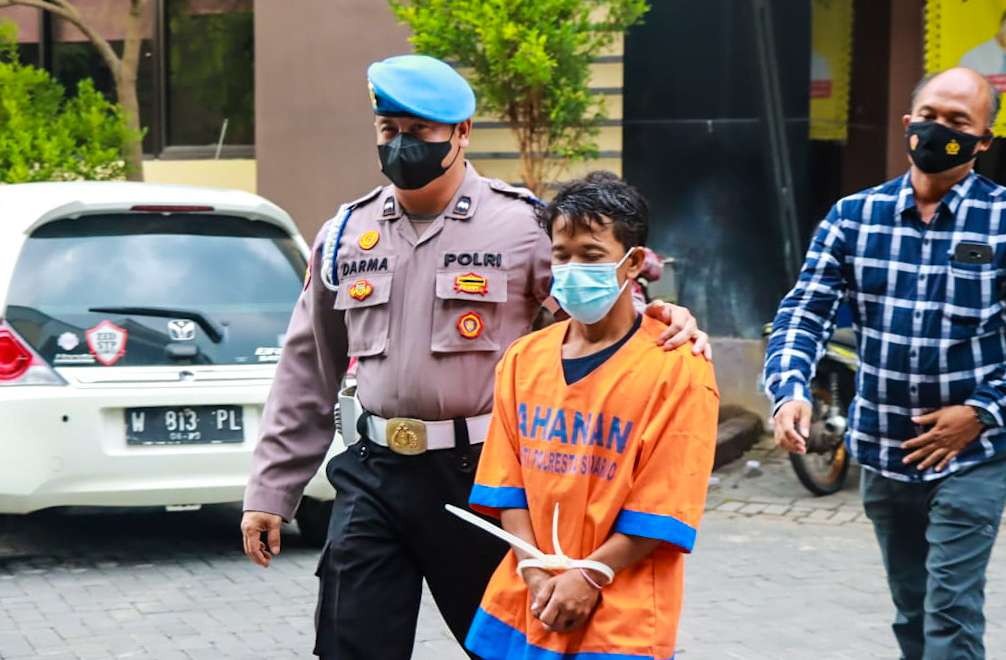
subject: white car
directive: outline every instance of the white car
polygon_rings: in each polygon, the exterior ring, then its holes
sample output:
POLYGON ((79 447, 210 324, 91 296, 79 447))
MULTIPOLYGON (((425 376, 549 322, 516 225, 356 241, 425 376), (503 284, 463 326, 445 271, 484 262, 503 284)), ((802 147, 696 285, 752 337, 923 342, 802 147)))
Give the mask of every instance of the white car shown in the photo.
MULTIPOLYGON (((0 457, 0 513, 19 514, 59 506, 154 506, 180 510, 205 504, 241 501, 260 420, 293 307, 301 290, 309 250, 287 213, 261 197, 242 192, 144 183, 86 183, 0 184, 0 457)), ((297 520, 304 537, 315 544, 324 540, 333 492, 321 468, 307 488, 297 520)))

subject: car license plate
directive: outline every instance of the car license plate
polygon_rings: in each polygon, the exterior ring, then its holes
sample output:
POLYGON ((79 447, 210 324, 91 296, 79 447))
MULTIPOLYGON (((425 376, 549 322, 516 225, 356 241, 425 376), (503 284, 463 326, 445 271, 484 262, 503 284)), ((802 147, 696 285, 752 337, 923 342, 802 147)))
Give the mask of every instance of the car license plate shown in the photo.
POLYGON ((196 406, 129 408, 124 411, 127 445, 174 445, 199 444, 240 443, 244 440, 243 411, 242 406, 222 405, 218 406, 196 406))

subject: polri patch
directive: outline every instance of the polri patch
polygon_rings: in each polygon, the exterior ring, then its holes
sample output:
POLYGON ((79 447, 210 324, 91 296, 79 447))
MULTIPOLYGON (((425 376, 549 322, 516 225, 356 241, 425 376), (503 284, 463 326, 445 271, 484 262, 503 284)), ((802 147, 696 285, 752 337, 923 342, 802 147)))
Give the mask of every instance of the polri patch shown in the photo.
POLYGON ((380 239, 380 233, 376 230, 368 230, 361 235, 358 242, 360 248, 366 251, 373 249, 378 243, 380 239))
POLYGON ((454 283, 454 290, 460 293, 484 295, 488 294, 488 281, 486 277, 473 272, 467 273, 456 276, 454 283))
POLYGON ((455 264, 464 267, 472 266, 477 267, 503 268, 502 253, 496 253, 464 252, 456 253, 448 252, 444 254, 444 268, 448 268, 455 264))
POLYGON ((91 352, 100 363, 106 366, 111 366, 116 363, 125 355, 129 331, 107 320, 102 320, 98 325, 85 331, 86 342, 91 352))
POLYGON ((360 279, 353 283, 349 288, 348 293, 350 297, 358 301, 366 300, 373 292, 373 286, 367 279, 360 279))
POLYGON ((484 323, 482 318, 477 312, 469 311, 458 318, 456 325, 459 333, 462 337, 472 340, 480 336, 484 330, 484 323))

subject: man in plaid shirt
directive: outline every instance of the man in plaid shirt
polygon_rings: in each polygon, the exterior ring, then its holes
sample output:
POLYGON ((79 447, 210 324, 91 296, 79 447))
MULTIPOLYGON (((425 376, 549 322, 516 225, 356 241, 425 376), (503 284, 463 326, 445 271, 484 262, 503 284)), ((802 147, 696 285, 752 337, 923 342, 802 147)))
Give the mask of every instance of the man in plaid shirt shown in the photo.
POLYGON ((843 297, 852 308, 861 364, 849 417, 848 448, 863 466, 862 487, 865 511, 874 524, 897 613, 893 628, 904 659, 984 658, 984 576, 1006 499, 1006 358, 1006 213, 1006 189, 973 172, 974 158, 991 145, 990 127, 998 110, 998 93, 977 72, 959 67, 922 81, 913 95, 911 114, 903 116, 911 170, 897 179, 838 201, 815 234, 797 283, 779 306, 766 356, 765 384, 775 407, 775 436, 790 452, 805 453, 811 418, 809 385, 843 297))

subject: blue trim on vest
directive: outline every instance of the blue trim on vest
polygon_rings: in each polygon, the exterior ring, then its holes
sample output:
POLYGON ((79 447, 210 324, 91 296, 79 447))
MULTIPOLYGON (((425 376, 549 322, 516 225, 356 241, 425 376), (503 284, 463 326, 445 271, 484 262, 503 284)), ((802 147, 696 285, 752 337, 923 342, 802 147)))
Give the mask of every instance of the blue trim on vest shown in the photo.
POLYGON ((474 484, 469 500, 470 505, 480 506, 499 509, 528 509, 528 504, 525 489, 517 487, 492 487, 479 484, 474 484))
MULTIPOLYGON (((653 655, 644 655, 597 652, 585 652, 563 653, 546 649, 529 643, 524 633, 506 624, 479 607, 465 641, 465 648, 486 660, 518 658, 522 660, 655 660, 653 655)), ((674 660, 674 655, 668 659, 662 658, 658 660, 674 660)))
POLYGON ((677 546, 686 552, 691 552, 694 546, 697 534, 694 528, 672 516, 649 513, 623 509, 616 520, 613 530, 620 533, 665 541, 677 546))

